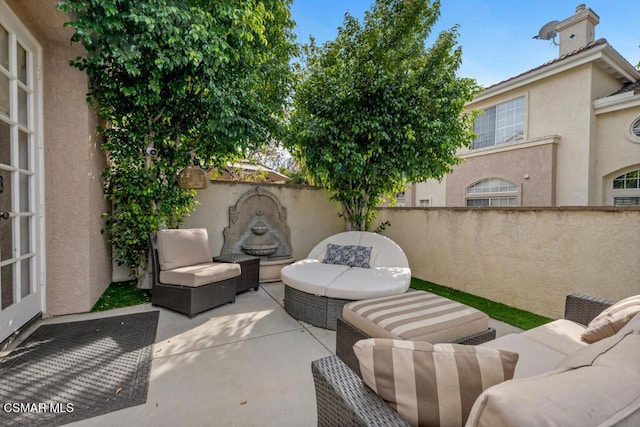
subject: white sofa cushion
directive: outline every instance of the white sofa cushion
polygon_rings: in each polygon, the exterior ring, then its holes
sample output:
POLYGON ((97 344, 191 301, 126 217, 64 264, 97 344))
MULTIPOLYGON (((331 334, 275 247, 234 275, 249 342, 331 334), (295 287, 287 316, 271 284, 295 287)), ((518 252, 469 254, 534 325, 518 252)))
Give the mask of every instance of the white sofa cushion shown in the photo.
POLYGON ((585 330, 585 326, 566 319, 560 319, 555 321, 551 322, 521 333, 522 336, 540 343, 554 350, 564 354, 569 354, 589 344, 581 340, 581 336, 585 330))
POLYGON ((315 295, 326 296, 326 292, 327 286, 343 273, 351 268, 343 265, 325 264, 317 259, 303 259, 281 269, 281 279, 286 285, 298 290, 315 295))
POLYGON ((546 373, 554 369, 555 366, 565 358, 565 354, 557 351, 543 344, 525 337, 521 334, 509 334, 496 339, 481 344, 478 346, 487 348, 502 349, 518 353, 520 358, 515 370, 514 378, 526 378, 546 373))
MULTIPOLYGON (((496 426, 610 426, 615 425, 636 426, 640 424, 640 334, 631 333, 622 337, 611 337, 604 340, 603 344, 597 343, 585 347, 568 356, 558 369, 540 376, 504 382, 485 391, 476 401, 467 423, 467 427, 496 426)), ((521 363, 525 354, 520 352, 521 363)))
POLYGON ((209 246, 207 231, 203 228, 195 229, 175 229, 159 230, 157 233, 157 243, 159 263, 161 270, 170 270, 175 268, 198 264, 212 262, 212 258, 209 246))
POLYGON ((325 294, 327 297, 353 300, 359 300, 397 294, 406 292, 410 286, 411 274, 409 268, 397 267, 378 267, 366 268, 352 267, 337 277, 331 282, 327 284, 325 294))
POLYGON ((160 271, 159 279, 161 283, 178 285, 191 287, 195 287, 218 282, 239 276, 241 273, 241 268, 239 264, 233 263, 218 263, 211 262, 181 267, 170 270, 160 271))

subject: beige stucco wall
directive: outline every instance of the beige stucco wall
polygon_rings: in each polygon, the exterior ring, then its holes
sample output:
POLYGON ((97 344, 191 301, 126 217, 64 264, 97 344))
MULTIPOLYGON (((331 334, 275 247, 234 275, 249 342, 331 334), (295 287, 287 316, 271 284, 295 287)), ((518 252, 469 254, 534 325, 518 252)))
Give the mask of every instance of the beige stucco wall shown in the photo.
POLYGON ((455 167, 453 173, 448 175, 446 185, 446 207, 466 206, 466 188, 481 180, 489 178, 497 178, 509 181, 517 185, 518 206, 555 206, 555 198, 556 153, 558 142, 557 138, 546 138, 539 141, 522 144, 518 144, 508 148, 498 147, 489 151, 485 150, 480 150, 475 153, 468 153, 463 164, 455 167))
POLYGON ((562 318, 565 295, 576 292, 617 300, 633 294, 640 294, 640 253, 637 249, 640 238, 640 208, 603 208, 476 209, 456 208, 402 209, 380 209, 379 220, 390 220, 391 226, 383 233, 398 243, 407 254, 413 276, 554 318, 562 318))
POLYGON ((253 190, 258 186, 264 191, 272 193, 287 210, 287 223, 291 232, 291 242, 294 259, 303 259, 317 243, 329 236, 345 230, 344 221, 338 215, 341 210, 340 205, 329 200, 327 192, 319 188, 293 185, 220 182, 213 181, 207 189, 198 190, 197 200, 200 204, 185 220, 182 228, 191 228, 202 227, 207 229, 212 253, 214 255, 220 254, 224 242, 223 231, 229 224, 229 208, 235 206, 241 196, 247 192, 253 190))
POLYGON ((55 10, 56 0, 7 0, 8 4, 42 46, 43 53, 45 184, 47 291, 44 312, 46 316, 88 311, 111 281, 110 250, 104 237, 100 232, 102 225, 101 215, 108 207, 102 193, 102 182, 100 175, 104 167, 104 159, 95 130, 96 122, 95 114, 86 101, 88 82, 85 74, 69 66, 68 61, 83 53, 81 47, 70 44, 71 31, 62 27, 67 18, 55 10))
MULTIPOLYGON (((612 191, 612 180, 621 174, 640 168, 640 142, 631 136, 630 127, 633 122, 640 117, 640 106, 598 115, 597 143, 597 151, 598 161, 595 175, 599 178, 596 182, 596 192, 601 195, 600 204, 605 205, 611 205, 613 200, 612 191)), ((635 189, 617 192, 621 195, 640 196, 640 189, 635 189)))

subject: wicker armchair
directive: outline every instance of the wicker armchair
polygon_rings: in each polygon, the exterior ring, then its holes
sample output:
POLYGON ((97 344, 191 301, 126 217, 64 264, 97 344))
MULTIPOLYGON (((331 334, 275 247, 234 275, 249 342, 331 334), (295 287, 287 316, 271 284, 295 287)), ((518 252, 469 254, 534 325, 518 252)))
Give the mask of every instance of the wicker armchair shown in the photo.
MULTIPOLYGON (((330 356, 312 362, 311 366, 316 391, 318 426, 407 426, 408 424, 376 394, 364 384, 359 376, 354 372, 337 356, 330 356)), ((600 312, 611 305, 611 301, 596 298, 578 294, 572 294, 566 297, 565 312, 565 318, 581 324, 586 325, 600 312)))

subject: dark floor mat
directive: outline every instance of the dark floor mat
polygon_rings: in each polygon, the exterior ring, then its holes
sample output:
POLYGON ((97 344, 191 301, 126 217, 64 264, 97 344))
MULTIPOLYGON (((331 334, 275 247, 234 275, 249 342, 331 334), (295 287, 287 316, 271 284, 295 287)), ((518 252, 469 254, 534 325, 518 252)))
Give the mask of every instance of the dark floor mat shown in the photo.
POLYGON ((92 417, 146 402, 153 343, 155 342, 159 311, 147 312, 85 321, 46 325, 41 326, 10 354, 0 361, 0 416, 0 426, 40 425, 55 426, 92 417))

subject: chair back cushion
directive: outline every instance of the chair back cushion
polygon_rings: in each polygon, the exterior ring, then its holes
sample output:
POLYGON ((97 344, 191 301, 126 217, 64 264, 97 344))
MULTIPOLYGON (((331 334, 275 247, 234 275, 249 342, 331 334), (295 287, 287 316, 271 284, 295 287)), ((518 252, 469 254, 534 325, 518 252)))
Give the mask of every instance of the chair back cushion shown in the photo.
POLYGON ((158 257, 161 270, 165 271, 181 267, 210 262, 212 262, 212 258, 209 246, 207 231, 203 228, 196 229, 171 229, 158 231, 157 236, 158 257))
POLYGON ((358 341, 354 346, 354 351, 359 360, 363 381, 393 407, 411 426, 463 426, 477 397, 487 388, 511 378, 519 355, 507 351, 456 344, 431 344, 426 342, 397 340, 376 338, 358 341))

